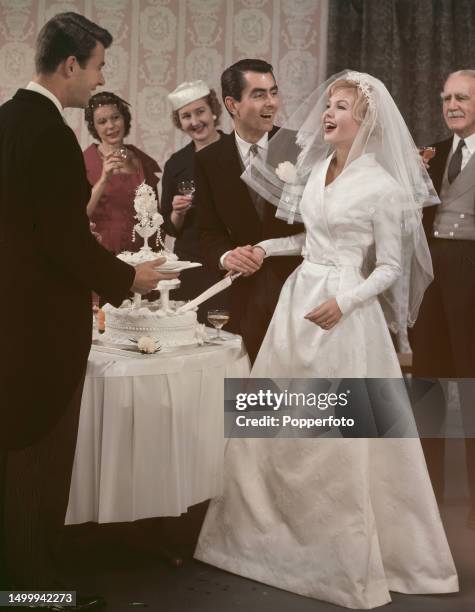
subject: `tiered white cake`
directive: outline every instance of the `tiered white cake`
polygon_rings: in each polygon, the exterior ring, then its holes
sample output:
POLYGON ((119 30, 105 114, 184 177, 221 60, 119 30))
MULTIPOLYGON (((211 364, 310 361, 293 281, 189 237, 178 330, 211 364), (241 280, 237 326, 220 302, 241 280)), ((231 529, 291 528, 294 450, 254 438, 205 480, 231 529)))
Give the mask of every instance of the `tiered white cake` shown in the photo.
MULTIPOLYGON (((181 282, 177 279, 159 281, 157 288, 160 292, 160 299, 154 301, 142 300, 139 294, 135 294, 134 300, 125 300, 118 309, 107 303, 103 308, 105 315, 105 332, 101 340, 118 344, 130 344, 131 339, 137 341, 144 336, 154 338, 163 347, 174 347, 201 342, 205 336, 204 326, 198 325, 196 311, 190 311, 182 313, 176 311, 184 302, 169 300, 169 291, 178 287, 181 282)), ((134 226, 133 239, 137 233, 144 238, 144 246, 137 252, 123 252, 117 256, 130 265, 136 265, 162 257, 168 261, 160 267, 165 271, 180 270, 180 263, 190 262, 179 262, 177 256, 166 249, 160 237, 159 227, 164 222, 158 211, 154 190, 143 182, 137 189, 134 204, 137 215, 138 223, 134 226), (162 246, 161 252, 154 252, 148 245, 148 239, 157 231, 157 244, 162 246)))
POLYGON ((152 301, 142 300, 141 305, 138 309, 131 300, 125 300, 118 309, 108 304, 103 307, 106 323, 106 331, 102 338, 103 340, 121 344, 128 344, 131 338, 137 341, 143 336, 149 336, 157 340, 162 347, 174 347, 196 343, 202 339, 202 332, 197 323, 196 312, 192 311, 181 313, 176 313, 176 309, 184 302, 169 301, 170 308, 165 311, 161 308, 160 300, 152 301))

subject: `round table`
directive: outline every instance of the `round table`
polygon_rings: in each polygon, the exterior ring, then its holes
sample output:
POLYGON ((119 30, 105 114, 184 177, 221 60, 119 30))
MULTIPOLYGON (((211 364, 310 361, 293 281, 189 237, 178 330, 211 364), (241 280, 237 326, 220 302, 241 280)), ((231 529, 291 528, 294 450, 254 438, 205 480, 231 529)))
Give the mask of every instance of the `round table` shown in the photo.
POLYGON ((224 386, 224 378, 245 378, 250 374, 249 360, 239 337, 226 334, 224 343, 165 350, 155 355, 144 355, 103 346, 93 346, 89 358, 83 394, 77 444, 66 524, 74 524, 92 521, 100 523, 121 522, 161 516, 178 516, 187 511, 188 507, 217 495, 222 491, 224 386))

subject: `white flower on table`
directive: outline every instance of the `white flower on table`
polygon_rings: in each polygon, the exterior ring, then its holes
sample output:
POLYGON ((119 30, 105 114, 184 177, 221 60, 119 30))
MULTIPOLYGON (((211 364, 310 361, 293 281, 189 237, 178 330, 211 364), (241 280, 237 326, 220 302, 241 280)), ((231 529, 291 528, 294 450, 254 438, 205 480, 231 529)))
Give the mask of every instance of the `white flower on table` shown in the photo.
POLYGON ((138 349, 143 353, 151 354, 156 352, 159 349, 157 341, 153 338, 148 336, 143 336, 139 338, 137 343, 138 349))
POLYGON ((295 183, 297 178, 297 171, 296 166, 289 161, 285 161, 278 164, 278 166, 275 171, 277 175, 282 181, 286 183, 291 184, 295 183))
POLYGON ((198 324, 196 328, 195 334, 195 338, 197 342, 200 346, 204 344, 208 338, 208 337, 205 324, 198 324))

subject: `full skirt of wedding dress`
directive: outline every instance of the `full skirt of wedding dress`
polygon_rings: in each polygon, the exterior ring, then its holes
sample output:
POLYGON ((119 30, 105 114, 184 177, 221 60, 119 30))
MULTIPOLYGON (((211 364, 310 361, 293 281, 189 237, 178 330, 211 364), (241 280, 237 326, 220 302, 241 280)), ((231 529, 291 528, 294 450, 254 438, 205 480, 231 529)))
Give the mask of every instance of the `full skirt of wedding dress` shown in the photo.
MULTIPOLYGON (((391 601, 389 591, 424 594, 458 591, 458 580, 427 470, 419 439, 320 438, 311 439, 282 438, 270 439, 230 439, 226 447, 223 495, 211 501, 195 554, 197 559, 253 580, 350 608, 370 609, 391 601)), ((369 300, 342 318, 332 330, 326 331, 302 317, 342 288, 362 281, 357 268, 340 269, 304 261, 284 285, 275 313, 253 369, 252 376, 280 378, 373 377, 400 378, 401 372, 378 299, 369 300)))

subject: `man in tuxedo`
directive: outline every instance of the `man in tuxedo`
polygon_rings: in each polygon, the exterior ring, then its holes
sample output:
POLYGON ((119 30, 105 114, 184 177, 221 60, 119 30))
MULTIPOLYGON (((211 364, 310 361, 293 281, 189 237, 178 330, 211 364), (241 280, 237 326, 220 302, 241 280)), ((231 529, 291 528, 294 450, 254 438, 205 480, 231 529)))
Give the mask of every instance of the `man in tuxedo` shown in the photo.
POLYGON ((244 59, 227 68, 221 76, 222 99, 233 120, 235 131, 197 153, 195 159, 195 200, 198 216, 198 225, 203 252, 210 267, 228 272, 241 272, 243 276, 235 281, 230 289, 231 318, 228 330, 242 334, 251 362, 255 359, 273 313, 283 282, 300 261, 298 257, 271 258, 260 265, 260 259, 253 251, 253 245, 264 239, 285 236, 303 231, 301 225, 288 225, 275 217, 276 209, 245 185, 240 176, 256 154, 265 157, 269 139, 277 130, 273 123, 279 107, 278 89, 271 64, 259 59, 244 59))
MULTIPOLYGON (((463 70, 450 74, 442 91, 443 113, 447 126, 453 133, 452 137, 435 145, 435 157, 430 161, 429 172, 441 200, 441 205, 426 208, 423 219, 430 246, 434 269, 434 280, 425 294, 418 320, 411 337, 413 352, 413 376, 418 379, 443 378, 474 379, 475 375, 475 320, 473 315, 475 297, 475 70, 463 70)), ((466 457, 472 506, 468 518, 468 525, 475 528, 475 432, 475 389, 466 379, 459 384, 459 395, 466 438, 466 457)), ((422 397, 429 388, 420 380, 415 380, 415 391, 422 410, 419 416, 423 431, 426 426, 433 434, 442 423, 445 415, 445 400, 440 386, 427 395, 426 408, 422 397)), ((445 439, 431 437, 422 440, 435 490, 439 499, 443 499, 444 479, 443 475, 445 439)))
MULTIPOLYGON (((0 372, 0 520, 0 542, 3 546, 1 586, 40 590, 59 588, 54 559, 66 512, 77 433, 81 394, 91 340, 92 320, 91 290, 95 292, 117 307, 130 291, 145 293, 154 288, 160 279, 175 277, 155 271, 161 259, 134 268, 122 262, 102 247, 90 232, 86 209, 90 194, 81 150, 73 132, 64 121, 62 114, 65 107, 84 108, 93 90, 104 83, 103 72, 105 49, 113 42, 110 33, 76 13, 62 13, 48 21, 38 35, 36 51, 36 78, 0 108, 0 262, 3 290, 0 309, 3 326, 3 360, 0 372)), ((101 602, 87 601, 87 609, 95 609, 101 602)))

